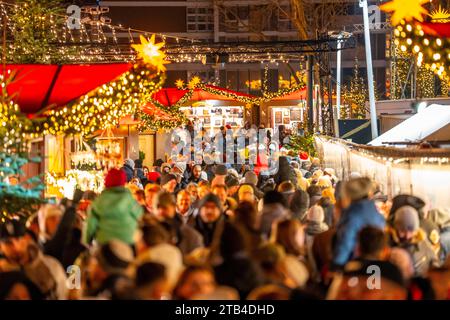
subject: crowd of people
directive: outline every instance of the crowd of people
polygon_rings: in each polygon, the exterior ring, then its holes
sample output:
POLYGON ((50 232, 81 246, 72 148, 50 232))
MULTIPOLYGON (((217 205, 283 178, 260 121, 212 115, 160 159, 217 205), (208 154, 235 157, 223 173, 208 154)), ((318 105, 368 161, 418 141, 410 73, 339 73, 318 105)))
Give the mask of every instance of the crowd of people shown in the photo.
POLYGON ((132 299, 142 300, 245 299, 256 300, 385 299, 446 299, 450 297, 450 211, 432 207, 414 195, 399 195, 389 200, 374 181, 355 172, 345 181, 339 181, 333 169, 321 167, 319 159, 281 156, 278 162, 278 170, 271 176, 262 176, 247 164, 238 168, 220 164, 210 165, 157 160, 152 168, 144 167, 141 161, 126 160, 122 168, 109 170, 105 179, 105 189, 101 194, 77 191, 72 200, 64 199, 58 204, 46 204, 25 221, 18 219, 8 219, 0 224, 0 299, 20 300, 31 299, 132 299))

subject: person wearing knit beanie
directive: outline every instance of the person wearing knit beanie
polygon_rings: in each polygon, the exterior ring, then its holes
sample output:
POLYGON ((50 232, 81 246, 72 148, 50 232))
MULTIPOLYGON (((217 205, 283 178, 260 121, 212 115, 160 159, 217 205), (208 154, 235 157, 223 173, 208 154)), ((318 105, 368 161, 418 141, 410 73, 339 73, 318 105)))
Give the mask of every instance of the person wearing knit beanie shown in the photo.
POLYGON ((314 205, 308 210, 307 214, 306 223, 307 225, 305 230, 308 235, 315 235, 324 232, 328 230, 328 226, 324 223, 325 215, 324 211, 322 207, 318 205, 314 205))
POLYGON ((224 216, 222 215, 223 209, 220 199, 216 195, 209 193, 203 198, 201 200, 199 204, 198 209, 199 214, 195 218, 194 223, 194 227, 203 237, 204 243, 207 247, 211 245, 214 239, 218 236, 217 232, 220 232, 220 228, 218 228, 224 221, 224 216))
POLYGON ((402 206, 396 210, 393 223, 394 227, 394 230, 389 229, 392 244, 408 251, 413 261, 415 275, 425 276, 431 266, 439 266, 440 263, 434 250, 427 238, 426 233, 420 227, 419 215, 416 209, 411 206, 402 206))
POLYGON ((113 239, 117 239, 130 245, 134 243, 134 234, 138 226, 138 221, 143 213, 143 208, 135 199, 129 189, 124 187, 126 182, 125 173, 121 170, 113 169, 108 172, 105 181, 105 189, 92 203, 89 210, 84 234, 84 243, 89 244, 92 240, 96 239, 98 243, 103 244, 108 242, 113 239))
POLYGON ((419 218, 417 210, 411 206, 403 206, 398 209, 395 212, 394 222, 394 226, 398 233, 400 238, 404 238, 405 240, 409 240, 415 233, 419 228, 419 218))
POLYGON ((118 240, 114 239, 101 246, 97 254, 97 259, 100 265, 105 272, 109 274, 123 274, 134 259, 133 251, 130 246, 118 240))
POLYGON ((122 187, 127 183, 127 177, 125 171, 118 169, 113 168, 109 170, 105 178, 105 188, 122 187))

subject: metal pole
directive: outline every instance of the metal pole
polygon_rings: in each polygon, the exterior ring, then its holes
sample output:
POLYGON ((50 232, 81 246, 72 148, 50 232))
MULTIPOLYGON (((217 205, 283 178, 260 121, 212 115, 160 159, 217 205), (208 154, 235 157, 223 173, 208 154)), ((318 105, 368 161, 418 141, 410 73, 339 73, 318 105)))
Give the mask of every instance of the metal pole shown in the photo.
POLYGON ((309 133, 313 133, 314 131, 314 103, 313 99, 314 81, 313 82, 314 76, 314 56, 310 55, 307 58, 307 97, 308 119, 308 129, 309 133))
POLYGON ((339 137, 340 133, 339 132, 339 124, 338 120, 340 119, 341 95, 341 83, 342 75, 341 70, 342 66, 342 55, 341 51, 342 45, 342 34, 341 32, 338 36, 337 47, 337 61, 336 74, 337 78, 336 89, 336 113, 334 117, 335 137, 339 137))
POLYGON ((359 0, 359 6, 363 8, 364 29, 365 41, 366 61, 368 84, 369 95, 370 113, 371 125, 372 139, 375 139, 378 135, 378 130, 376 109, 374 88, 373 73, 372 59, 370 37, 369 20, 368 11, 368 7, 367 0, 359 0))

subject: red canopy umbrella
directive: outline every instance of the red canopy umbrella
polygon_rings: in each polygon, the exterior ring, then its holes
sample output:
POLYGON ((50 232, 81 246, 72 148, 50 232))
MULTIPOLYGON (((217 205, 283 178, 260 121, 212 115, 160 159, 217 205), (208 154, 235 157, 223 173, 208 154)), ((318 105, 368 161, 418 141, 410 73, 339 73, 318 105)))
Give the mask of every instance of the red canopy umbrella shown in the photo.
POLYGON ((115 79, 131 68, 131 64, 125 63, 116 63, 112 64, 74 65, 31 65, 23 64, 6 66, 6 73, 11 72, 16 72, 16 77, 14 81, 7 86, 7 92, 20 107, 22 112, 33 114, 49 106, 62 106, 102 85, 115 79))
MULTIPOLYGON (((247 94, 238 92, 227 89, 209 85, 206 85, 206 87, 223 92, 223 94, 219 93, 212 93, 206 90, 200 89, 195 89, 189 101, 219 100, 233 100, 233 98, 226 95, 231 93, 243 97, 247 97, 251 98, 254 96, 247 94)), ((157 92, 153 95, 153 99, 165 106, 171 106, 175 104, 190 91, 185 89, 169 88, 163 88, 157 92)), ((146 109, 150 109, 152 105, 150 102, 146 107, 146 109)))
POLYGON ((425 34, 432 35, 430 36, 442 37, 446 38, 450 37, 450 23, 439 23, 425 22, 421 22, 423 23, 419 23, 419 24, 422 28, 425 34))

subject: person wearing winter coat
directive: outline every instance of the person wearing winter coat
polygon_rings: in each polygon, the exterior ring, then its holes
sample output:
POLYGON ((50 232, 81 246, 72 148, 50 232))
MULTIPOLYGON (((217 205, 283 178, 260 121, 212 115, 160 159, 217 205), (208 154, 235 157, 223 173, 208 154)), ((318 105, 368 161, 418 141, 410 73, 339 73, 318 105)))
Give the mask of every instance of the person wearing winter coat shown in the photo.
POLYGON ((331 269, 340 269, 352 258, 352 254, 357 243, 357 236, 360 230, 367 226, 373 226, 383 229, 385 226, 385 219, 378 211, 373 201, 369 199, 372 189, 372 181, 368 178, 358 178, 350 180, 343 185, 343 196, 351 203, 348 207, 342 211, 341 217, 336 227, 336 240, 333 252, 333 256, 331 269))
POLYGON ((125 172, 126 176, 126 181, 127 183, 131 181, 132 180, 134 176, 135 162, 131 159, 126 159, 122 168, 120 169, 123 170, 125 172))
POLYGON ((425 276, 431 266, 439 266, 438 258, 434 252, 430 243, 427 239, 426 234, 420 227, 420 222, 419 215, 416 209, 410 206, 402 206, 396 210, 394 214, 393 227, 388 229, 391 245, 395 247, 399 247, 405 249, 411 256, 416 276, 425 276))
POLYGON ((19 269, 23 271, 25 275, 39 290, 43 295, 45 300, 65 300, 67 297, 66 274, 61 264, 53 257, 44 254, 38 245, 30 235, 27 230, 24 223, 18 220, 8 220, 0 224, 0 251, 3 255, 3 259, 0 258, 0 272, 10 271, 19 269), (7 270, 3 269, 6 264, 9 269, 7 270), (1 260, 6 260, 4 264, 1 260))
POLYGON ((203 240, 201 234, 188 224, 183 222, 182 217, 176 213, 176 201, 174 195, 165 191, 161 191, 155 198, 154 209, 155 215, 163 227, 170 233, 173 240, 173 244, 177 246, 180 249, 184 256, 189 254, 196 249, 203 247, 203 240))
POLYGON ((217 233, 221 228, 225 220, 223 213, 222 205, 220 199, 214 194, 210 193, 205 196, 200 202, 198 208, 198 214, 195 218, 193 223, 193 227, 202 235, 205 246, 208 247, 212 244, 213 240, 217 237, 217 233))
POLYGON ((297 185, 297 177, 295 172, 293 168, 291 167, 287 157, 285 156, 281 156, 278 160, 278 170, 274 177, 274 182, 278 185, 285 181, 289 181, 293 183, 295 185, 297 185))
POLYGON ((143 208, 134 198, 129 189, 124 187, 127 179, 124 171, 115 169, 111 169, 108 173, 105 179, 105 190, 95 199, 90 208, 85 229, 84 238, 85 243, 89 243, 95 238, 99 244, 104 244, 113 239, 117 239, 130 245, 134 244, 134 235, 138 226, 138 221, 143 214, 143 208))

